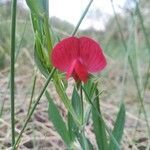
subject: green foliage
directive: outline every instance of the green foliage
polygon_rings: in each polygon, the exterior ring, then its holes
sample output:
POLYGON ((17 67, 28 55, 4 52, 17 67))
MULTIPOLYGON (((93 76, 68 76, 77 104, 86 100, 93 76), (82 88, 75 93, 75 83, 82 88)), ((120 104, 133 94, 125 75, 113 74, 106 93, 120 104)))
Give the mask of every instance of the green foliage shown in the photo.
MULTIPOLYGON (((79 95, 75 87, 74 88, 72 95, 72 99, 71 100, 73 108, 74 109, 76 114, 77 114, 80 119, 81 117, 81 110, 82 112, 81 108, 82 110, 81 105, 81 100, 79 95)), ((72 140, 73 142, 75 139, 77 133, 78 135, 79 130, 78 126, 76 124, 73 119, 72 115, 68 112, 68 117, 67 115, 68 119, 68 127, 70 135, 70 137, 72 140)))
POLYGON ((18 136, 14 145, 13 144, 13 149, 16 149, 16 145, 17 146, 24 131, 28 123, 31 118, 31 117, 33 114, 35 110, 35 109, 39 103, 39 102, 41 99, 41 98, 46 90, 47 87, 52 78, 53 77, 56 70, 57 69, 53 68, 48 77, 40 93, 39 94, 39 95, 36 100, 33 106, 28 115, 22 128, 18 136))
MULTIPOLYGON (((55 18, 51 18, 49 24, 48 4, 48 0, 26 0, 31 12, 31 18, 33 29, 31 28, 29 15, 28 11, 19 6, 17 19, 16 52, 15 56, 16 60, 18 55, 21 51, 21 47, 27 47, 30 55, 33 56, 33 51, 30 51, 30 48, 34 47, 34 57, 37 66, 43 75, 47 78, 52 70, 52 73, 48 79, 33 108, 31 110, 18 138, 15 146, 17 145, 25 128, 33 113, 50 80, 53 78, 53 82, 57 92, 68 112, 67 121, 68 124, 65 123, 66 118, 61 117, 58 109, 48 93, 46 91, 46 96, 49 101, 49 110, 48 110, 50 119, 53 123, 56 129, 68 147, 71 147, 74 142, 78 141, 83 149, 88 150, 94 149, 91 143, 84 133, 84 129, 90 118, 92 119, 98 149, 111 150, 118 150, 122 138, 125 121, 125 107, 123 103, 122 104, 116 118, 115 124, 112 132, 110 132, 102 117, 99 98, 100 93, 97 89, 97 83, 95 84, 93 80, 89 80, 82 88, 84 92, 84 97, 75 87, 73 91, 71 101, 66 92, 67 84, 63 81, 64 77, 54 69, 53 70, 49 59, 50 57, 50 53, 54 44, 64 37, 68 36, 72 31, 74 36, 79 26, 88 10, 84 12, 74 31, 74 26, 68 22, 55 18), (83 101, 85 97, 85 103, 88 107, 87 111, 84 110, 83 101), (35 45, 33 47, 33 40, 35 45)), ((136 7, 132 8, 124 8, 127 12, 122 16, 114 12, 115 16, 110 17, 106 25, 106 29, 102 31, 98 31, 92 28, 86 30, 80 31, 78 35, 87 35, 96 39, 100 42, 106 53, 114 61, 119 60, 119 65, 125 63, 124 58, 127 57, 129 61, 128 61, 132 71, 133 78, 135 81, 137 92, 137 96, 141 105, 139 109, 143 111, 148 130, 150 135, 150 128, 149 126, 147 112, 145 108, 144 101, 145 91, 150 84, 149 76, 150 64, 150 46, 149 42, 150 36, 150 30, 149 7, 150 3, 148 0, 144 0, 136 4, 136 7), (144 69, 144 73, 139 70, 144 69)), ((5 5, 0 5, 0 16, 1 20, 0 25, 0 69, 4 68, 6 63, 8 65, 10 54, 10 12, 10 2, 5 5)), ((0 117, 3 109, 3 105, 0 111, 0 117)), ((129 82, 133 79, 129 77, 129 82)), ((116 71, 114 76, 117 76, 116 71)))
MULTIPOLYGON (((3 57, 4 58, 0 59, 0 63, 4 65, 0 67, 1 70, 1 67, 5 67, 9 64, 10 50, 10 36, 11 12, 11 7, 10 9, 11 4, 9 1, 5 4, 1 4, 0 9, 0 54, 1 52, 0 56, 1 58, 1 54, 3 57)), ((30 20, 28 11, 19 5, 18 9, 17 9, 18 11, 16 23, 17 24, 16 33, 16 54, 14 55, 18 55, 20 50, 20 49, 25 48, 31 48, 33 45, 33 34, 32 29, 30 25, 30 20)), ((30 54, 34 54, 30 51, 29 52, 30 54)), ((24 57, 23 59, 25 60, 24 57)))
POLYGON ((64 123, 63 119, 60 114, 57 107, 54 103, 48 92, 46 90, 46 96, 48 100, 49 104, 48 111, 49 118, 51 122, 52 121, 54 125, 54 126, 56 129, 58 133, 59 133, 63 140, 69 148, 70 142, 70 138, 69 133, 66 126, 65 121, 64 123))
MULTIPOLYGON (((88 138, 85 137, 84 133, 84 126, 85 126, 87 122, 85 120, 85 123, 84 121, 82 125, 83 127, 78 127, 74 121, 70 113, 68 113, 68 125, 70 136, 70 137, 72 140, 72 142, 75 142, 75 140, 78 140, 83 150, 93 150, 93 147, 91 143, 88 138)), ((81 94, 80 96, 75 86, 72 94, 72 105, 76 113, 79 117, 80 119, 84 119, 82 118, 83 116, 81 115, 85 115, 83 113, 83 106, 81 98, 81 94)))
MULTIPOLYGON (((105 138, 104 134, 105 136, 105 132, 106 131, 102 131, 103 129, 104 126, 107 132, 110 136, 110 139, 113 141, 114 145, 118 148, 116 149, 120 149, 119 145, 112 133, 111 133, 109 129, 105 123, 103 119, 99 108, 98 105, 96 107, 93 102, 94 102, 94 100, 98 98, 99 94, 99 92, 98 92, 96 87, 95 89, 96 95, 93 100, 87 92, 85 88, 86 87, 82 87, 83 90, 87 99, 88 99, 88 101, 91 105, 91 106, 97 114, 99 116, 100 122, 97 124, 95 124, 95 128, 97 131, 99 125, 99 130, 101 130, 102 132, 101 132, 104 137, 105 138)), ((107 146, 107 142, 105 140, 104 143, 101 144, 103 144, 107 147, 106 144, 107 146)), ((99 136, 101 135, 98 133, 94 133, 97 134, 99 136)), ((99 140, 98 137, 97 140, 99 140)), ((104 142, 102 141, 101 141, 99 142, 104 142)), ((95 121, 94 119, 93 121, 95 121)))
MULTIPOLYGON (((101 115, 100 107, 99 102, 99 97, 97 97, 93 103, 93 105, 96 107, 92 107, 92 115, 93 123, 94 131, 96 138, 97 143, 99 150, 107 150, 108 148, 108 143, 107 136, 104 124, 102 118, 99 117, 99 115, 101 115)), ((95 95, 98 95, 98 91, 97 88, 95 91, 95 95)))
MULTIPOLYGON (((120 107, 120 109, 117 116, 114 127, 112 133, 115 138, 120 145, 120 141, 121 141, 124 129, 125 121, 125 107, 123 103, 122 103, 120 107)), ((117 150, 118 149, 114 143, 113 142, 111 138, 110 140, 109 146, 108 150, 117 150)))
POLYGON ((3 51, 1 53, 1 48, 0 50, 0 69, 3 69, 5 64, 5 55, 3 51))
POLYGON ((50 62, 46 60, 48 60, 48 53, 46 53, 46 51, 42 45, 42 44, 39 37, 37 35, 36 42, 34 52, 34 58, 37 65, 42 74, 46 77, 48 76, 49 72, 48 68, 50 67, 48 67, 49 63, 47 62, 50 62))
POLYGON ((48 7, 47 9, 48 2, 39 0, 33 1, 27 0, 27 3, 30 9, 31 13, 31 15, 33 26, 35 37, 35 46, 34 51, 35 61, 42 74, 46 77, 47 77, 51 69, 51 67, 49 59, 50 58, 49 55, 52 48, 52 39, 50 33, 48 19, 49 15, 48 14, 48 7))
POLYGON ((80 126, 81 124, 81 122, 79 118, 75 112, 72 105, 71 104, 70 100, 68 96, 65 91, 65 87, 64 87, 62 82, 61 81, 58 77, 58 74, 55 74, 54 79, 54 83, 56 90, 58 94, 61 99, 61 100, 64 104, 67 110, 69 111, 73 118, 77 126, 80 126))

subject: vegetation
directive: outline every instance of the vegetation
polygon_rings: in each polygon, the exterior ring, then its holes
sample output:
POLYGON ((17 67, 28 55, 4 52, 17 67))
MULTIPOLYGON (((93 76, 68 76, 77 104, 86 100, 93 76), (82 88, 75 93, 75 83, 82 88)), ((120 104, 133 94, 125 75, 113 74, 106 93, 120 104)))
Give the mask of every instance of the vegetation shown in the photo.
MULTIPOLYGON (((83 30, 78 30, 77 34, 78 36, 83 35, 89 36, 95 39, 100 43, 104 50, 107 58, 108 64, 107 68, 102 74, 98 74, 94 79, 94 83, 98 81, 98 91, 104 90, 100 96, 100 102, 101 110, 99 110, 99 103, 96 103, 99 99, 94 102, 91 111, 92 119, 96 121, 93 125, 90 121, 87 129, 87 133, 90 133, 91 137, 88 135, 90 142, 94 145, 98 145, 99 150, 102 144, 106 149, 117 149, 117 146, 115 146, 113 138, 119 143, 121 139, 123 124, 125 120, 125 126, 123 138, 121 142, 121 149, 134 149, 145 150, 150 148, 150 112, 149 108, 150 92, 150 25, 149 27, 150 21, 149 17, 150 11, 150 0, 143 0, 138 3, 131 1, 127 0, 126 5, 124 6, 122 14, 117 14, 114 8, 114 15, 110 17, 103 30, 97 30, 91 27, 91 28, 83 30), (103 120, 99 119, 101 114, 97 113, 97 109, 101 113, 107 126, 112 130, 112 134, 104 136, 106 140, 102 140, 96 144, 96 141, 101 135, 96 134, 96 140, 92 139, 93 135, 92 128, 97 131, 96 127, 101 125, 101 129, 105 128, 102 124, 103 120), (110 136, 109 146, 105 143, 110 136), (124 118, 125 108, 126 110, 126 121, 124 118), (121 104, 125 103, 125 107, 121 104), (118 124, 122 121, 122 125, 118 124)), ((47 136, 44 130, 54 134, 62 145, 62 149, 64 149, 65 145, 64 143, 68 143, 76 137, 70 131, 72 139, 68 139, 68 129, 66 132, 66 113, 65 102, 59 101, 61 98, 65 99, 63 93, 60 92, 61 85, 59 81, 62 80, 67 92, 72 94, 72 101, 78 101, 73 104, 73 109, 77 109, 75 104, 80 102, 78 92, 75 88, 72 93, 67 91, 67 84, 64 78, 63 74, 59 74, 53 81, 57 91, 53 93, 52 97, 48 94, 55 90, 51 84, 45 97, 40 102, 35 100, 40 100, 42 95, 38 96, 44 84, 45 79, 43 77, 47 78, 47 75, 52 66, 46 62, 48 56, 46 55, 47 51, 46 47, 50 47, 56 43, 60 39, 71 35, 75 27, 70 23, 55 17, 50 18, 49 25, 50 36, 54 38, 47 43, 44 30, 37 34, 39 30, 32 19, 37 16, 32 16, 28 10, 18 4, 17 11, 16 52, 15 50, 16 73, 15 91, 16 105, 16 135, 21 135, 19 134, 24 124, 24 120, 28 112, 27 120, 30 126, 25 130, 19 148, 35 148, 42 149, 42 146, 45 147, 57 145, 56 139, 54 143, 53 141, 53 136, 47 136), (35 52, 35 44, 38 45, 39 39, 42 44, 36 49, 42 49, 44 52, 44 61, 36 56, 40 51, 35 52), (28 117, 31 113, 36 103, 41 105, 35 111, 35 116, 30 118, 28 117), (59 122, 66 133, 60 130, 55 118, 59 118, 59 122), (39 132, 42 138, 37 140, 39 132), (48 109, 50 120, 48 120, 47 109, 48 109), (47 124, 52 121, 56 129, 51 124, 47 124), (47 142, 47 138, 52 139, 50 142, 47 142), (54 129, 61 135, 59 137, 54 129), (47 107, 49 102, 49 110, 47 107), (32 84, 31 80, 35 81, 32 84), (28 138, 32 135, 33 138, 28 138), (44 36, 40 37, 42 33, 44 36), (58 100, 53 101, 54 98, 58 100), (64 120, 61 120, 62 116, 64 120)), ((11 4, 10 2, 4 3, 0 2, 0 149, 5 149, 11 146, 11 139, 5 140, 10 133, 10 112, 9 91, 8 93, 10 71, 9 67, 10 61, 10 46, 11 4), (7 136, 5 136, 5 132, 8 132, 7 136)), ((82 89, 87 99, 92 95, 89 90, 90 84, 88 88, 82 89), (87 96, 86 89, 91 95, 87 96)), ((69 110, 68 118, 76 125, 72 117, 72 110, 69 110)), ((78 133, 77 132, 80 143, 85 138, 78 133)), ((86 142, 90 145, 88 140, 82 145, 80 146, 85 150, 86 142)), ((105 134, 102 129, 100 131, 101 134, 105 134)), ((70 88, 73 88, 72 82, 70 88)), ((30 8, 31 13, 34 11, 30 8)))

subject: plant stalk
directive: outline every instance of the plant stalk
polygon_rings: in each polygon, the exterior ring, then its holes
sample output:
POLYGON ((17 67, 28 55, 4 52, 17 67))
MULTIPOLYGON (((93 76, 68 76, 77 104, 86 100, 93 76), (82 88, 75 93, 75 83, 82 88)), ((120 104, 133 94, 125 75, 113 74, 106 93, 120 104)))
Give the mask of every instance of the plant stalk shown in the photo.
POLYGON ((35 74, 33 81, 33 85, 30 99, 30 103, 29 104, 27 116, 29 115, 31 108, 34 94, 36 81, 37 76, 35 74))
POLYGON ((57 69, 53 68, 49 76, 46 81, 44 86, 39 95, 34 105, 33 106, 33 107, 29 113, 29 115, 28 115, 26 120, 20 133, 17 138, 15 143, 13 147, 13 150, 15 150, 18 143, 27 125, 27 124, 29 121, 35 109, 38 104, 46 89, 49 83, 52 78, 54 73, 55 73, 56 70, 57 69))
POLYGON ((81 103, 81 110, 82 122, 82 126, 84 123, 84 110, 83 97, 82 84, 82 82, 80 86, 80 91, 81 103))
POLYGON ((16 39, 15 35, 16 33, 16 14, 17 4, 17 0, 12 0, 11 13, 12 13, 11 18, 11 59, 10 74, 10 93, 11 109, 11 124, 12 140, 12 145, 14 145, 15 141, 15 83, 14 79, 15 75, 15 53, 16 43, 15 45, 16 39))
POLYGON ((82 22, 90 7, 93 1, 94 0, 90 0, 90 1, 87 6, 80 19, 76 26, 75 30, 73 31, 72 35, 73 37, 76 33, 79 27, 82 22))
MULTIPOLYGON (((144 115, 147 127, 149 138, 150 136, 150 127, 147 114, 144 104, 143 100, 143 96, 139 87, 139 84, 135 73, 134 68, 131 57, 129 56, 128 55, 128 60, 133 76, 134 80, 138 95, 139 102, 144 115)), ((117 16, 113 2, 113 0, 109 0, 111 1, 112 8, 115 16, 116 22, 117 25, 121 36, 122 43, 126 52, 127 52, 127 46, 122 32, 120 24, 118 20, 117 16)), ((144 91, 147 85, 145 83, 144 87, 144 91)), ((148 68, 149 70, 150 66, 150 64, 148 68)), ((148 78, 147 76, 147 80, 148 82, 148 78)))

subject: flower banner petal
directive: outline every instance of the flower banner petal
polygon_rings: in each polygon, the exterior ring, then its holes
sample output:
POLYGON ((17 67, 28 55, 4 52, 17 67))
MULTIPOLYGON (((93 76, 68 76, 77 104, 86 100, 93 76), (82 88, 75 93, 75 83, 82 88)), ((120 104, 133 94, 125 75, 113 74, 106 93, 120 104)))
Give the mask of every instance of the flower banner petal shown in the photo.
POLYGON ((52 52, 52 64, 61 71, 64 72, 64 71, 67 72, 69 68, 71 63, 77 58, 79 50, 79 42, 78 38, 74 37, 71 37, 64 39, 57 44, 56 45, 53 49, 52 52))
POLYGON ((86 66, 88 70, 90 73, 95 72, 101 71, 106 65, 107 64, 106 61, 105 57, 102 51, 102 48, 93 40, 87 37, 81 37, 80 39, 79 37, 80 49, 80 56, 82 60, 86 66))

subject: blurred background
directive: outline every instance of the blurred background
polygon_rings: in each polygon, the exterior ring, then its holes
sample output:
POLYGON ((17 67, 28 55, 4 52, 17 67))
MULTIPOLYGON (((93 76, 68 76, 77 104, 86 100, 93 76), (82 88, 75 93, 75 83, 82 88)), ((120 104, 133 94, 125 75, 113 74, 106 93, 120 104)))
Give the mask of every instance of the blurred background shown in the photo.
MULTIPOLYGON (((101 97, 101 106, 107 123, 111 126, 120 105, 121 101, 124 101, 127 108, 125 132, 122 143, 122 149, 149 150, 150 148, 150 127, 149 129, 150 120, 150 66, 150 0, 113 0, 94 0, 92 5, 80 27, 77 36, 86 35, 98 41, 103 49, 108 61, 107 68, 96 78, 102 83, 98 86, 104 91, 101 97)), ((35 94, 35 98, 40 90, 40 88, 45 80, 43 76, 37 70, 34 60, 34 38, 32 26, 30 18, 30 13, 25 1, 18 0, 17 15, 16 53, 16 75, 15 79, 16 83, 16 121, 18 133, 22 126, 23 118, 26 114, 30 99, 32 84, 34 75, 38 74, 35 94)), ((11 13, 11 0, 0 0, 0 149, 5 149, 10 147, 10 113, 9 90, 10 51, 10 35, 11 13)), ((35 148, 39 149, 51 147, 63 144, 59 136, 53 128, 52 124, 49 124, 46 113, 47 107, 47 102, 44 98, 37 110, 34 117, 31 121, 26 134, 23 138, 23 141, 20 149, 31 149, 35 148), (40 136, 44 138, 34 141, 30 136, 33 131, 35 139, 40 136), (49 138, 52 139, 50 143, 49 138)), ((75 27, 89 0, 51 0, 49 2, 50 24, 54 32, 61 38, 69 36, 75 27)), ((65 109, 59 101, 58 101, 60 108, 65 109)), ((55 90, 52 90, 55 97, 55 90)))

